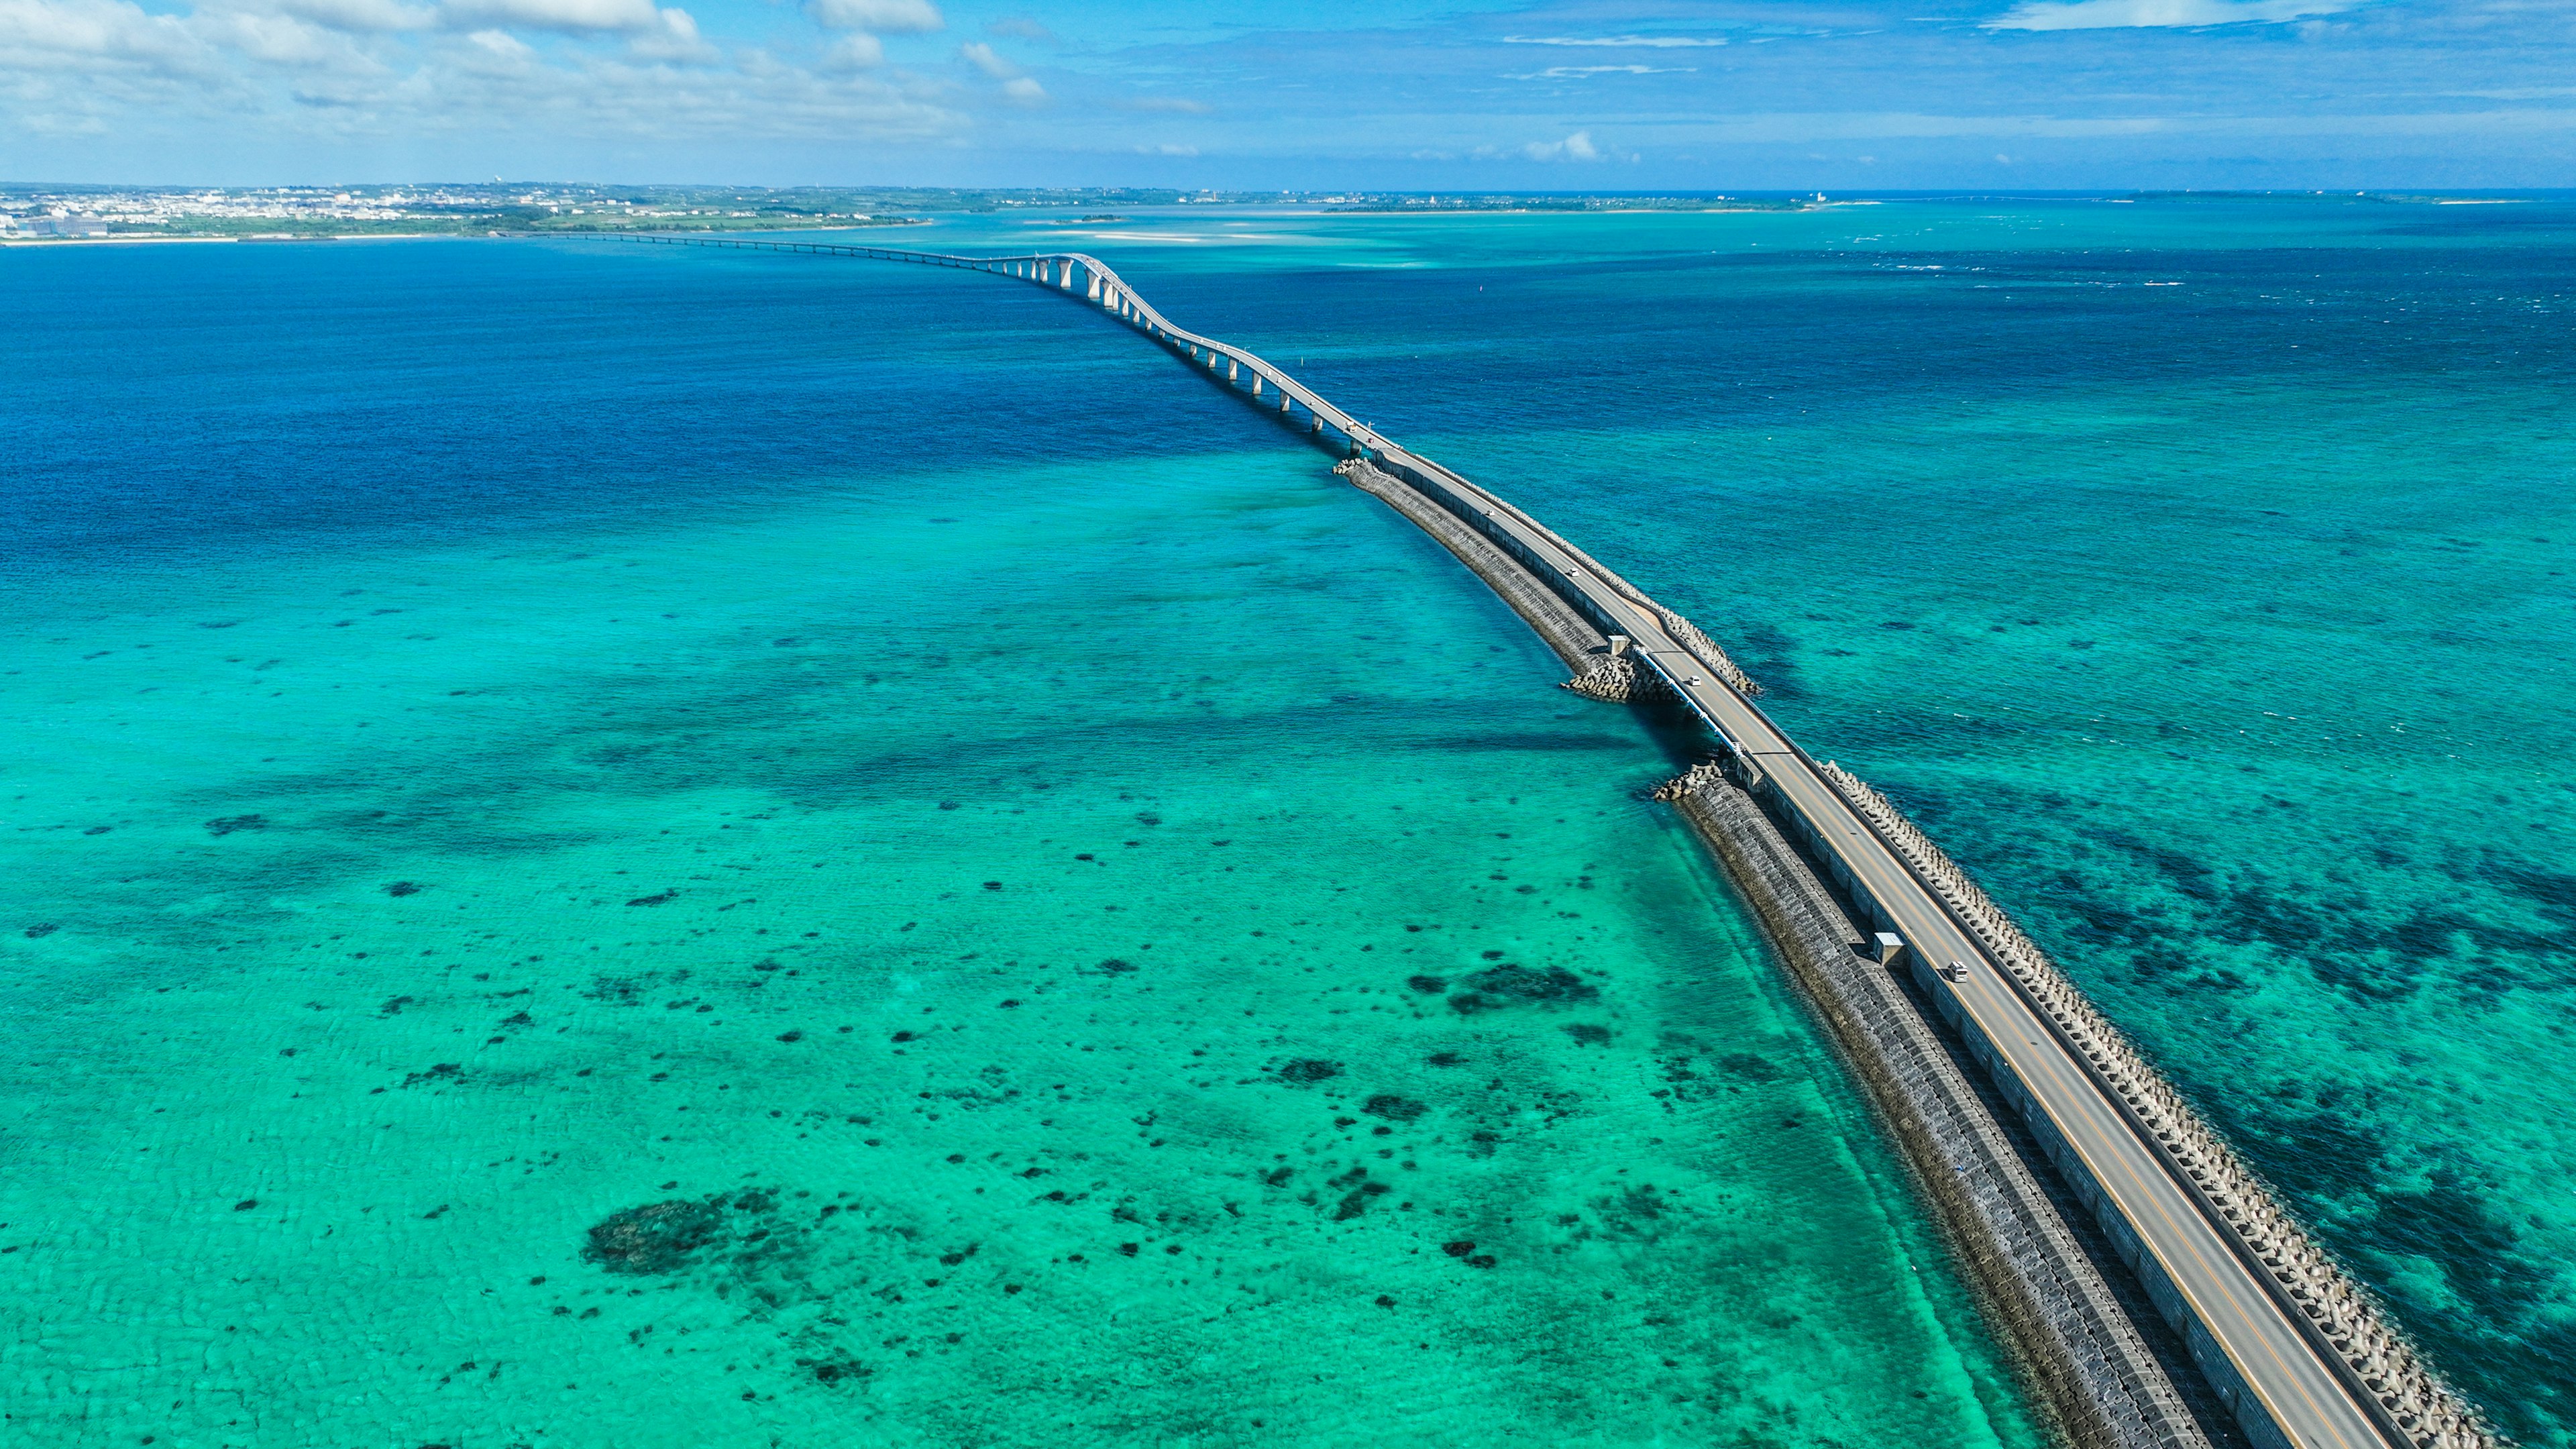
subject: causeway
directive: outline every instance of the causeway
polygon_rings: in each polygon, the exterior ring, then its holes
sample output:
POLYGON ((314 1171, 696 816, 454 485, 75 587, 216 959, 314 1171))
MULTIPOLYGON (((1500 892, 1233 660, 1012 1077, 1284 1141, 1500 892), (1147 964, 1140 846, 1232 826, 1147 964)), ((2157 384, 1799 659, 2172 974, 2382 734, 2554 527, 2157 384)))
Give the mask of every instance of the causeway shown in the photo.
POLYGON ((2264 1260, 2270 1249, 2201 1182, 2198 1167, 2087 1035, 2014 952, 2000 949, 1882 814, 1863 807, 1875 794, 1804 752, 1755 704, 1755 688, 1706 636, 1502 498, 1384 436, 1251 351, 1173 325, 1110 267, 1083 253, 969 257, 827 242, 626 233, 633 242, 739 247, 907 262, 995 273, 1079 299, 1128 324, 1257 406, 1399 482, 1493 543, 1608 640, 1611 666, 1643 693, 1661 694, 1687 708, 1715 735, 1725 773, 1763 803, 1876 930, 1880 965, 1909 976, 1988 1072, 2183 1340, 2248 1439, 2265 1449, 2471 1449, 2495 1442, 2439 1385, 2400 1392, 2355 1348, 2335 1344, 2315 1302, 2294 1277, 2264 1260))

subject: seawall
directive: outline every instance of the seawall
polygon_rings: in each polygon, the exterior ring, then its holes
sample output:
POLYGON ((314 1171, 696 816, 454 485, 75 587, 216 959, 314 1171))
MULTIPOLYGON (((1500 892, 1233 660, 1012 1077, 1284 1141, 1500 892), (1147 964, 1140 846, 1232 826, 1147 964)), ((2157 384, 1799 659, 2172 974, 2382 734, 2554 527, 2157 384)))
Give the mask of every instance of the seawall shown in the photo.
MULTIPOLYGON (((1824 764, 1825 775, 1880 836, 1939 894, 1945 908, 2040 1008, 2040 1020, 2128 1117, 2140 1142, 2149 1143, 2211 1221, 2225 1224, 2238 1252, 2260 1273, 2290 1320, 2402 1442, 2432 1445, 2503 1443, 2426 1363, 2371 1296, 2334 1260, 2259 1177, 1980 886, 1885 796, 1833 762, 1824 764)), ((2252 1392, 2173 1283, 2149 1264, 2144 1247, 2098 1191, 2086 1191, 2086 1200, 2123 1259, 2132 1263, 2162 1313, 2182 1331, 2213 1387, 2246 1418, 2255 1418, 2252 1392)), ((2064 1163, 2072 1151, 2007 1073, 1997 1072, 1997 1081, 2032 1125, 2044 1151, 2064 1163)), ((2068 1176, 2083 1189, 2092 1186, 2070 1166, 2068 1176)))
POLYGON ((1607 636, 1497 545, 1401 481, 1362 461, 1349 461, 1334 470, 1357 487, 1381 499, 1453 553, 1527 623, 1571 669, 1581 675, 1607 650, 1607 636))
POLYGON ((2186 1394, 2123 1300, 2030 1165, 2013 1135, 1962 1071, 1952 1051, 1885 966, 1860 951, 1862 932, 1752 797, 1715 771, 1697 771, 1675 782, 1674 804, 1726 870, 1870 1099, 1961 1259, 1987 1313, 2072 1441, 2083 1446, 2201 1446, 2235 1441, 2223 1408, 2211 1394, 2186 1394))
MULTIPOLYGON (((1885 967, 1861 953, 1863 932, 1753 799, 1715 768, 1703 766, 1664 791, 1720 863, 1863 1088, 1961 1260, 1986 1314, 2068 1439, 2086 1449, 2202 1449, 2236 1442, 2207 1392, 2185 1393, 2032 1170, 2009 1133, 1961 1071, 1952 1053, 1885 967)), ((1363 461, 1336 470, 1416 523, 1494 589, 1580 677, 1608 654, 1607 638, 1513 557, 1412 487, 1363 461)))

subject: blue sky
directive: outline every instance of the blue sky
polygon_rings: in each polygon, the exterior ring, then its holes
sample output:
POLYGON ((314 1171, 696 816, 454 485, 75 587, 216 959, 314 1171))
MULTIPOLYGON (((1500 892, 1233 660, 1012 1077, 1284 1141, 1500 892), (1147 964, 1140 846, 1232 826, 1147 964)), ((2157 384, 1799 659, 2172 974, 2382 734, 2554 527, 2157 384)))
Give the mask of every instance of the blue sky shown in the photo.
POLYGON ((1053 184, 1550 190, 2566 186, 2576 152, 2576 6, 2571 0, 1690 0, 1535 3, 1302 0, 1061 4, 1021 0, 0 0, 0 178, 232 184, 468 179, 1007 185, 1053 184))

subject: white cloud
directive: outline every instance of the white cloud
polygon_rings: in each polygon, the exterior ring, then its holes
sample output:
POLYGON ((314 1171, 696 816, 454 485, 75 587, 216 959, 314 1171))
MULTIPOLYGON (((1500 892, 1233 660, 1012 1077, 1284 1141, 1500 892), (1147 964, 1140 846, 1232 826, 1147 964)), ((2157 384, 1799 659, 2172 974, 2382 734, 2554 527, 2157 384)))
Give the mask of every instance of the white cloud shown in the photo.
POLYGON ((665 8, 659 11, 660 26, 655 30, 637 35, 628 47, 629 53, 641 59, 681 63, 710 63, 720 58, 720 53, 703 39, 693 18, 686 10, 665 8))
POLYGON ((844 36, 826 52, 825 64, 828 69, 847 71, 870 69, 884 62, 883 44, 876 36, 862 32, 855 32, 844 36))
POLYGON ((202 58, 205 47, 178 17, 150 15, 125 0, 0 0, 0 63, 33 69, 62 61, 140 65, 154 69, 179 68, 202 58))
MULTIPOLYGON (((447 34, 387 35, 378 26, 419 30, 419 15, 367 10, 341 0, 195 0, 195 11, 157 17, 128 0, 0 0, 0 131, 16 145, 125 143, 143 148, 197 135, 261 137, 273 143, 440 144, 442 138, 526 138, 625 145, 785 142, 833 145, 955 142, 973 133, 974 119, 945 101, 955 86, 923 78, 892 79, 788 61, 748 46, 724 64, 684 9, 651 9, 649 22, 628 12, 482 5, 492 22, 463 23, 464 0, 435 13, 447 34), (538 47, 510 30, 532 19, 549 30, 584 21, 572 45, 538 47), (296 14, 329 5, 334 24, 296 14), (603 13, 628 29, 596 29, 603 13)), ((838 38, 851 47, 874 38, 855 34, 838 38)))
POLYGON ((1624 47, 1679 48, 1725 46, 1731 42, 1722 37, 1692 37, 1623 35, 1606 37, 1538 37, 1506 36, 1503 43, 1514 44, 1571 47, 1624 47))
POLYGON ((237 11, 199 12, 190 17, 191 27, 214 42, 253 59, 277 65, 310 68, 371 69, 375 66, 344 34, 283 15, 268 15, 237 11))
POLYGON ((909 34, 934 32, 945 28, 945 19, 930 0, 809 0, 808 11, 818 23, 832 29, 856 30, 879 34, 909 34))
POLYGON ((573 33, 634 32, 657 29, 662 23, 652 0, 447 0, 441 16, 457 28, 506 26, 573 33))
POLYGON ((1045 103, 1051 98, 1039 82, 1025 74, 1022 69, 999 54, 988 43, 976 41, 962 44, 956 54, 988 77, 1003 81, 1001 93, 1010 102, 1024 106, 1037 106, 1045 103))
POLYGON ((429 28, 436 18, 430 10, 402 5, 393 0, 277 0, 276 10, 333 29, 352 32, 395 32, 429 28))
POLYGON ((2329 14, 2352 8, 2358 0, 2067 0, 2025 0, 2003 16, 1982 23, 1984 28, 2041 31, 2116 28, 2188 28, 2244 23, 2280 23, 2312 15, 2329 14))
POLYGON ((1583 161, 1598 159, 1599 153, 1587 131, 1576 131, 1560 141, 1548 143, 1531 143, 1521 147, 1521 155, 1534 161, 1574 160, 1583 161))
POLYGON ((433 88, 450 97, 478 85, 538 78, 543 68, 537 64, 534 49, 506 30, 488 29, 466 33, 462 43, 441 47, 443 64, 416 72, 405 82, 409 88, 433 88))
POLYGON ((1193 99, 1177 97, 1140 97, 1113 102, 1117 109, 1144 112, 1165 112, 1196 115, 1211 114, 1215 108, 1207 103, 1193 99))

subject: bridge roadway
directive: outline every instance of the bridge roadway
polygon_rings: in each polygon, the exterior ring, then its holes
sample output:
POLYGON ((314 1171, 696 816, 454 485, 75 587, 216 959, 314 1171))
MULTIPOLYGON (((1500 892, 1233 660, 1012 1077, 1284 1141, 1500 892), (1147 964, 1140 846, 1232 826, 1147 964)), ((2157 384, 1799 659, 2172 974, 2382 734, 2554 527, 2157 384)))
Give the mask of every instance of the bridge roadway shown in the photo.
POLYGON ((1250 380, 1253 400, 1275 391, 1281 414, 1302 405, 1315 431, 1330 429, 1503 544, 1610 633, 1627 635, 1640 659, 1737 754, 1754 765, 1915 952, 1931 963, 1965 962, 1963 981, 1916 973, 1929 989, 1947 992, 2050 1123, 2181 1298, 2255 1403, 2249 1406, 2222 1381, 2252 1439, 2302 1449, 2413 1449, 2312 1345, 2302 1322, 2235 1235, 2212 1220, 2105 1086, 1931 890, 1758 706, 1721 681, 1653 613, 1521 510, 1435 462, 1404 449, 1247 350, 1175 327, 1107 266, 1079 252, 980 258, 851 246, 726 239, 717 244, 864 256, 996 272, 1069 293, 1082 273, 1085 298, 1212 371, 1223 362, 1229 382, 1250 380))
POLYGON ((1732 748, 1752 761, 1915 951, 1932 963, 1966 962, 1965 980, 1927 982, 1930 989, 1950 992, 2143 1244, 2282 1437, 2298 1449, 2390 1449, 2380 1430, 2226 1232, 2214 1225, 2075 1052, 1921 881, 1760 709, 1721 682, 1651 614, 1637 606, 1500 500, 1439 467, 1380 440, 1384 458, 1456 491, 1520 546, 1513 551, 1541 563, 1585 598, 1596 618, 1615 622, 1635 643, 1634 652, 1732 748))

